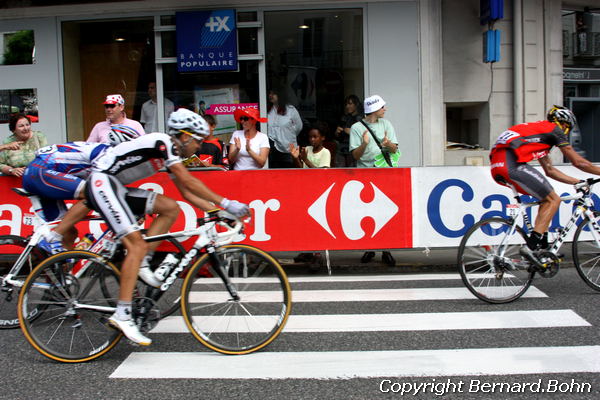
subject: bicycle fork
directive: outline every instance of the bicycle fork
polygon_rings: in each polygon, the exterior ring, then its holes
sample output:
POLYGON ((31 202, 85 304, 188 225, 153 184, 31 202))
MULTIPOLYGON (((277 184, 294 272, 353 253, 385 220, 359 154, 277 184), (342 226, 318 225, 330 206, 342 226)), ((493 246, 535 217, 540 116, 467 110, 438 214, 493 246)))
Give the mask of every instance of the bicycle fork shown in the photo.
POLYGON ((207 246, 208 255, 212 263, 215 270, 225 285, 225 286, 235 302, 240 300, 239 295, 235 286, 231 281, 228 276, 216 253, 214 246, 207 246))

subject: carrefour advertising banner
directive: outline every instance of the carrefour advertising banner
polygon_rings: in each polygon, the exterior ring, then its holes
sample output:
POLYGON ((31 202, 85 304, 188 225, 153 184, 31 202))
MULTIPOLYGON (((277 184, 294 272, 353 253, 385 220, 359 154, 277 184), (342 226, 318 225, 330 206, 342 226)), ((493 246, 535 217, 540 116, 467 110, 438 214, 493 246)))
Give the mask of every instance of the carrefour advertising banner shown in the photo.
POLYGON ((176 12, 177 61, 178 72, 217 71, 234 71, 238 69, 238 56, 235 10, 227 9, 227 10, 183 12, 176 12))
MULTIPOLYGON (((457 247, 462 237, 473 224, 483 218, 507 215, 507 205, 514 202, 511 190, 495 183, 491 178, 488 167, 423 167, 425 168, 312 169, 233 171, 192 171, 194 175, 219 194, 249 204, 253 216, 241 241, 271 251, 305 251, 363 249, 391 249, 437 247, 457 247)), ((32 232, 31 219, 31 207, 26 199, 19 197, 9 188, 21 185, 17 177, 0 177, 0 235, 9 234, 27 236, 32 232)), ((203 212, 185 202, 166 173, 159 173, 151 178, 137 182, 133 186, 166 194, 178 200, 182 213, 171 230, 192 229, 203 212)), ((573 211, 574 201, 563 202, 551 225, 553 231, 566 225, 573 211)), ((80 229, 80 236, 88 230, 98 236, 104 227, 100 222, 86 222, 80 229)), ((574 187, 551 181, 559 195, 574 194, 574 187)), ((572 167, 559 167, 567 174, 586 179, 586 174, 572 167)), ((536 220, 537 206, 529 210, 531 221, 536 220)), ((593 195, 594 201, 600 206, 600 197, 593 195)), ((533 199, 525 195, 524 201, 533 199)))

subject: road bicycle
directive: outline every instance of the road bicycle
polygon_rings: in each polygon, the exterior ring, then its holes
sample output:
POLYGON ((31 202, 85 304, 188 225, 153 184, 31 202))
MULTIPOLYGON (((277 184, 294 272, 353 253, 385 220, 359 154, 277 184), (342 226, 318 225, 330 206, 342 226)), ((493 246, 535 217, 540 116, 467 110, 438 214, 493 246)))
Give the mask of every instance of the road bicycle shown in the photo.
MULTIPOLYGON (((242 234, 244 223, 222 210, 198 219, 198 228, 144 238, 147 242, 182 237, 197 237, 193 246, 169 273, 160 288, 151 288, 147 295, 134 297, 133 316, 142 333, 149 332, 161 317, 155 303, 163 295, 168 294, 174 283, 184 275, 181 290, 181 311, 188 329, 199 342, 211 350, 226 354, 246 354, 264 348, 280 334, 291 312, 291 289, 285 273, 279 262, 266 252, 251 246, 231 243, 242 234)), ((119 269, 101 255, 85 251, 67 251, 53 256, 38 265, 27 278, 19 296, 18 317, 27 341, 39 352, 45 356, 61 362, 81 362, 93 360, 110 351, 123 336, 107 324, 108 317, 115 311, 119 290, 119 269), (40 318, 28 318, 29 314, 41 307, 45 308, 40 318), (79 268, 85 263, 85 273, 78 275, 72 272, 79 268)))
MULTIPOLYGON (((27 214, 24 219, 27 225, 33 225, 34 229, 33 233, 28 237, 13 235, 0 235, 0 246, 2 250, 0 254, 0 269, 7 272, 0 274, 0 329, 8 329, 20 327, 17 315, 17 302, 19 290, 34 267, 49 256, 46 252, 37 247, 41 239, 62 220, 46 222, 41 215, 41 205, 39 196, 30 193, 21 188, 11 188, 14 192, 28 199, 32 205, 33 214, 27 214)), ((101 253, 105 259, 112 259, 114 263, 119 264, 123 257, 122 247, 111 230, 107 229, 89 246, 88 250, 95 253, 101 253)), ((179 296, 163 296, 158 303, 162 316, 167 316, 175 312, 179 307, 179 296)), ((177 254, 181 258, 185 251, 182 245, 175 239, 166 239, 170 241, 169 250, 177 254)), ((163 252, 153 259, 153 264, 158 265, 168 253, 163 252)), ((85 221, 103 221, 98 217, 90 216, 85 221)), ((180 279, 175 283, 180 287, 184 280, 180 279)), ((80 270, 77 274, 82 275, 85 270, 80 270)), ((31 313, 32 317, 39 313, 31 313)))
POLYGON ((572 215, 565 227, 557 230, 545 250, 538 254, 542 265, 534 265, 519 253, 520 248, 526 245, 526 235, 533 230, 529 214, 531 208, 540 204, 540 202, 523 202, 515 188, 511 186, 516 203, 507 205, 508 218, 502 217, 494 217, 481 220, 470 228, 463 237, 459 247, 457 263, 462 280, 466 286, 477 298, 490 303, 506 303, 516 300, 524 294, 530 286, 536 273, 545 279, 555 276, 559 270, 562 256, 559 252, 567 236, 573 231, 572 251, 573 263, 578 273, 587 285, 600 292, 600 213, 594 209, 592 188, 600 179, 590 178, 575 186, 577 190, 575 194, 561 197, 562 202, 574 202, 572 215))

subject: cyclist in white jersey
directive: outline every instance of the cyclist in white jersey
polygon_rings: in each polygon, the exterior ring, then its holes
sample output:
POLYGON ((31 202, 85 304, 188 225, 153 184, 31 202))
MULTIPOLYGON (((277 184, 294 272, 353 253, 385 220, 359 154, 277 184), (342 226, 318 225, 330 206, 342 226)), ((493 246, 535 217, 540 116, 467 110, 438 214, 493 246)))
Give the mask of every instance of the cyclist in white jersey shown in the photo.
MULTIPOLYGON (((116 312, 109 318, 109 323, 120 330, 133 342, 143 345, 150 345, 152 340, 142 334, 131 317, 131 303, 139 271, 143 270, 150 273, 139 276, 148 284, 157 286, 161 284, 148 268, 139 269, 141 265, 149 262, 150 255, 159 243, 148 243, 144 241, 131 206, 131 202, 127 195, 130 189, 124 185, 153 175, 165 166, 175 185, 186 200, 195 206, 206 211, 215 208, 211 203, 219 205, 234 215, 239 217, 249 214, 248 205, 233 200, 229 200, 215 193, 199 180, 192 176, 183 164, 179 154, 188 157, 198 151, 204 138, 209 135, 208 125, 198 114, 186 109, 180 109, 170 115, 168 123, 170 134, 158 133, 151 133, 107 150, 102 156, 95 160, 85 188, 86 199, 89 206, 103 215, 106 222, 121 239, 128 252, 122 266, 119 299, 116 312)), ((164 234, 176 220, 179 208, 174 199, 148 191, 145 207, 147 213, 158 213, 148 230, 148 235, 164 234)))

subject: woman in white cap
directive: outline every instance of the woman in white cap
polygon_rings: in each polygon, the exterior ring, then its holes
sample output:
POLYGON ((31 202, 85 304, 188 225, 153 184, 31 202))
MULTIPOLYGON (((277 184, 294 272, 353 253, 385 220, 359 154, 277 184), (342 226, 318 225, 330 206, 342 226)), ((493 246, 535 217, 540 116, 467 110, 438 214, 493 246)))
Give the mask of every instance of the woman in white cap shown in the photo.
MULTIPOLYGON (((363 120, 353 124, 350 130, 350 136, 349 149, 354 159, 357 160, 357 167, 367 167, 382 166, 379 164, 375 166, 375 158, 384 152, 393 153, 398 153, 398 143, 394 129, 390 122, 383 118, 386 111, 386 102, 378 95, 374 95, 364 100, 364 108, 365 116, 363 120)), ((384 251, 381 259, 388 265, 394 265, 395 261, 390 252, 384 251)), ((376 254, 372 251, 366 251, 361 259, 363 263, 369 262, 376 254)))
POLYGON ((141 135, 146 133, 141 124, 137 121, 127 118, 125 113, 124 98, 119 94, 113 94, 107 96, 104 102, 104 107, 106 119, 105 121, 98 122, 93 128, 86 142, 109 143, 108 136, 111 131, 111 125, 115 124, 124 125, 133 129, 141 135))

